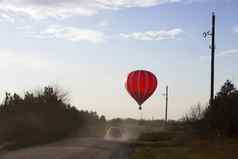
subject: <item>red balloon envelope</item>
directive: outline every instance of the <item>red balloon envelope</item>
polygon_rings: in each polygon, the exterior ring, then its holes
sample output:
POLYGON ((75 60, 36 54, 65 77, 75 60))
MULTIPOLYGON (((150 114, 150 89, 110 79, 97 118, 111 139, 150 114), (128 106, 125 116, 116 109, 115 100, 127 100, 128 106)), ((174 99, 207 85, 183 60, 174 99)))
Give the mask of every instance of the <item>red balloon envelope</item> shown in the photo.
POLYGON ((132 72, 128 75, 127 80, 125 84, 126 88, 129 93, 136 101, 140 106, 139 109, 142 109, 141 106, 149 97, 153 94, 157 87, 157 80, 156 76, 152 73, 148 71, 144 70, 138 70, 132 72))

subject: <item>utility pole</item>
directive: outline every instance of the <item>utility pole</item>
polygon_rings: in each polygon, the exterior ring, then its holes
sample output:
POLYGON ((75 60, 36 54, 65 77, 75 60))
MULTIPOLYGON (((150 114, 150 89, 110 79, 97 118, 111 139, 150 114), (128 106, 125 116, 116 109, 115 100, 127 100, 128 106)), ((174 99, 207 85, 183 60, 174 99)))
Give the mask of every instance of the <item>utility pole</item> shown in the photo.
POLYGON ((167 117, 168 105, 168 86, 166 86, 166 95, 165 93, 166 97, 166 102, 165 115, 165 121, 169 120, 168 119, 167 117))
POLYGON ((212 14, 212 30, 207 32, 204 32, 203 34, 204 38, 211 37, 211 43, 210 47, 211 51, 211 85, 210 92, 211 90, 210 95, 210 105, 211 107, 214 103, 214 72, 215 56, 215 33, 216 29, 215 31, 216 17, 214 11, 212 14))
POLYGON ((214 70, 215 54, 215 14, 213 11, 212 20, 212 42, 211 46, 212 44, 211 49, 211 89, 210 104, 213 105, 214 103, 214 70))

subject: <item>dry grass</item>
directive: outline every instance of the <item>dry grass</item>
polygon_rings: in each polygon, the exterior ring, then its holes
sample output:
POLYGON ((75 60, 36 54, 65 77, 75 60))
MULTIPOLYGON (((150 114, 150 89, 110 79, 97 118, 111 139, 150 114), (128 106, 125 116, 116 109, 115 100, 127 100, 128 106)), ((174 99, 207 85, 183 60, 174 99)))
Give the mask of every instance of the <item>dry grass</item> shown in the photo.
POLYGON ((155 142, 149 142, 138 145, 135 147, 133 155, 132 154, 131 159, 237 159, 238 157, 238 141, 234 139, 219 139, 214 140, 197 138, 189 138, 189 140, 182 139, 185 141, 181 142, 178 138, 178 140, 172 140, 162 141, 160 142, 164 144, 159 144, 159 141, 155 142))

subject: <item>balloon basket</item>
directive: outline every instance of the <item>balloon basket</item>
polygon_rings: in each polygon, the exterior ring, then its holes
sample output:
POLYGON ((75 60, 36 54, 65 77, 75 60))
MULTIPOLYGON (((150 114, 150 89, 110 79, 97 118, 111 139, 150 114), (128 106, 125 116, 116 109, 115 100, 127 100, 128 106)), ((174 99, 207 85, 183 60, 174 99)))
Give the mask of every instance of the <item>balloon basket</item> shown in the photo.
POLYGON ((142 106, 139 106, 140 117, 140 121, 143 121, 143 115, 142 106))

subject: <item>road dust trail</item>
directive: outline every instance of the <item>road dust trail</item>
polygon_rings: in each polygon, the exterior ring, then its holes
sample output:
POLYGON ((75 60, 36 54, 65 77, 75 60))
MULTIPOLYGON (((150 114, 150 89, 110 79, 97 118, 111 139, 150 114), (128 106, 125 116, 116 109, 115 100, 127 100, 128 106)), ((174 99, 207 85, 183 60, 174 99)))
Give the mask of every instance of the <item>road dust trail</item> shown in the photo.
POLYGON ((114 142, 106 141, 102 139, 92 138, 73 138, 61 142, 35 147, 29 148, 13 151, 5 152, 1 154, 0 155, 0 159, 127 159, 128 157, 128 152, 127 145, 119 142, 114 142))

